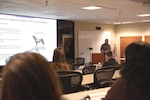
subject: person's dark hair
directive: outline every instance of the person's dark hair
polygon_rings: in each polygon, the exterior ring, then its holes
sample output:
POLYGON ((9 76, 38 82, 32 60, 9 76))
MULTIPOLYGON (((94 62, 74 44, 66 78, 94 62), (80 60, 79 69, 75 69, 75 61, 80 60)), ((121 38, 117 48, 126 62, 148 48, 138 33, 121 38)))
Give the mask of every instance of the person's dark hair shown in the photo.
POLYGON ((130 83, 134 84, 137 90, 134 91, 139 91, 141 95, 140 96, 140 100, 150 100, 150 78, 149 80, 150 72, 150 44, 146 43, 147 42, 138 41, 136 42, 134 42, 128 45, 125 51, 125 59, 126 57, 125 63, 121 71, 122 78, 123 77, 125 77, 130 83))
POLYGON ((105 54, 109 57, 110 57, 114 56, 112 55, 112 51, 109 51, 105 54))
POLYGON ((39 54, 35 53, 32 53, 27 52, 23 53, 17 54, 10 59, 7 64, 4 68, 2 74, 2 96, 1 100, 60 100, 61 98, 61 91, 60 87, 56 74, 51 66, 45 58, 39 54))
POLYGON ((108 43, 109 40, 107 39, 105 39, 105 43, 108 43))

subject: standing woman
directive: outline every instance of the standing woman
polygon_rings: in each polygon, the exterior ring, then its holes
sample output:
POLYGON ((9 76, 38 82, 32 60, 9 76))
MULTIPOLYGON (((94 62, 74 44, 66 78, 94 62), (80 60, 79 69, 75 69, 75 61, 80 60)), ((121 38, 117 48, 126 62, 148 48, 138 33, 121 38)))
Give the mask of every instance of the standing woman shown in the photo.
POLYGON ((24 53, 17 54, 10 58, 10 59, 5 67, 4 67, 2 75, 2 93, 1 100, 61 100, 61 90, 56 76, 52 68, 46 59, 42 56, 39 54, 26 52, 24 53))
POLYGON ((71 68, 71 67, 67 62, 65 53, 63 48, 62 47, 58 47, 54 50, 53 55, 53 63, 52 63, 54 67, 54 69, 58 71, 59 70, 70 70, 71 68))
POLYGON ((128 45, 125 51, 125 55, 126 61, 125 59, 125 64, 122 69, 121 72, 122 77, 115 82, 112 86, 111 88, 108 92, 105 98, 101 99, 104 100, 150 100, 150 64, 150 44, 149 44, 145 42, 140 41, 138 42, 134 42, 128 45))

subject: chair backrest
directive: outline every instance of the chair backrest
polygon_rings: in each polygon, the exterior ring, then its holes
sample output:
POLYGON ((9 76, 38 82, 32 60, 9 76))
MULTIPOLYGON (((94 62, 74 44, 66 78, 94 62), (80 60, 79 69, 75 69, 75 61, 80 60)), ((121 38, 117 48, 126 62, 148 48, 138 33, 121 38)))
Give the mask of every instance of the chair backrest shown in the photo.
POLYGON ((78 70, 80 66, 77 64, 74 63, 70 66, 72 66, 72 70, 78 70))
POLYGON ((71 58, 66 58, 68 64, 72 64, 73 63, 73 59, 71 58))
POLYGON ((115 67, 111 66, 107 67, 104 67, 100 69, 97 69, 94 73, 94 84, 96 85, 100 85, 100 83, 104 81, 109 81, 107 82, 111 81, 115 71, 115 67))
POLYGON ((114 65, 104 66, 101 67, 104 69, 109 69, 113 67, 114 68, 116 69, 114 70, 118 70, 122 68, 123 64, 118 64, 114 65))
POLYGON ((77 57, 79 58, 76 58, 76 63, 79 65, 84 65, 85 61, 85 58, 81 57, 77 57))
POLYGON ((76 92, 78 88, 81 84, 82 80, 82 74, 80 72, 74 71, 57 71, 58 77, 60 80, 61 85, 62 87, 62 91, 64 94, 76 92))
POLYGON ((89 66, 93 65, 92 62, 88 62, 84 64, 85 66, 89 66))
POLYGON ((115 66, 115 70, 118 70, 122 68, 123 64, 116 64, 118 65, 113 65, 115 66))
POLYGON ((96 68, 96 66, 94 65, 88 65, 90 66, 85 66, 82 70, 82 74, 85 75, 86 74, 90 74, 94 73, 94 72, 96 68))

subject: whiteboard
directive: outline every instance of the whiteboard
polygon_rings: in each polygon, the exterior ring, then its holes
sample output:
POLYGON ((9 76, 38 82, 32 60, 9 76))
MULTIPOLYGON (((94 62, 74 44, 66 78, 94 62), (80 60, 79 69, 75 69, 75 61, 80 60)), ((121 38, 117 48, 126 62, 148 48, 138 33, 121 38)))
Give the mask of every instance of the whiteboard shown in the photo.
POLYGON ((109 39, 110 42, 110 32, 94 31, 79 31, 78 34, 78 57, 83 57, 85 58, 85 62, 92 62, 92 58, 91 60, 92 56, 91 57, 92 53, 100 53, 100 48, 101 46, 104 42, 106 38, 109 39), (89 50, 88 48, 93 48, 93 50, 89 50))

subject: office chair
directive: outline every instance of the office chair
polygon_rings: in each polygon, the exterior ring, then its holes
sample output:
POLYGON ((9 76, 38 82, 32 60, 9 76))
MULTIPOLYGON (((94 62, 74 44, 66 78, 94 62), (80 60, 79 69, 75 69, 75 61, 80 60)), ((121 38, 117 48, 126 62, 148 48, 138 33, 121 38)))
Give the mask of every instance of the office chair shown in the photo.
POLYGON ((78 64, 74 63, 72 64, 71 65, 73 70, 78 70, 80 66, 78 64))
POLYGON ((71 58, 66 58, 68 64, 72 64, 73 63, 73 59, 71 58))
POLYGON ((85 61, 85 58, 81 57, 80 57, 76 58, 76 60, 77 65, 81 66, 79 65, 84 65, 85 61))
POLYGON ((94 65, 88 65, 90 66, 85 66, 82 70, 82 74, 85 75, 86 74, 90 74, 94 73, 94 72, 96 68, 96 66, 94 65))
POLYGON ((115 68, 116 67, 112 66, 107 67, 109 66, 105 67, 104 67, 100 69, 97 69, 94 73, 94 83, 92 87, 95 88, 99 88, 108 87, 112 85, 112 78, 114 74, 115 70, 115 68))
POLYGON ((89 66, 93 65, 92 62, 88 62, 84 64, 85 66, 89 66))
POLYGON ((73 93, 79 91, 79 87, 81 86, 82 78, 82 74, 79 72, 75 71, 71 70, 73 71, 57 71, 57 74, 61 84, 62 90, 62 91, 64 94, 73 93))
POLYGON ((123 64, 116 64, 118 65, 114 65, 116 71, 117 70, 118 70, 122 68, 123 64))

